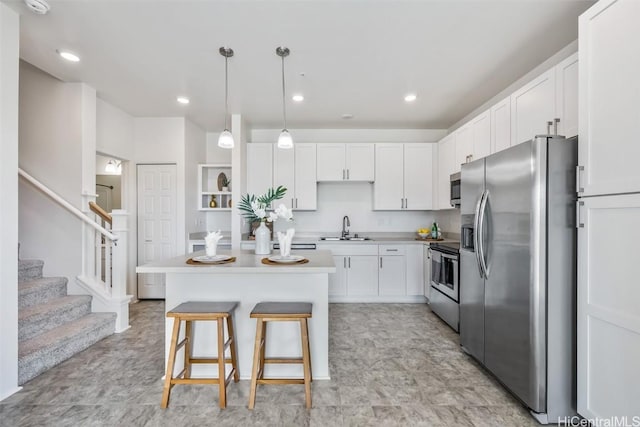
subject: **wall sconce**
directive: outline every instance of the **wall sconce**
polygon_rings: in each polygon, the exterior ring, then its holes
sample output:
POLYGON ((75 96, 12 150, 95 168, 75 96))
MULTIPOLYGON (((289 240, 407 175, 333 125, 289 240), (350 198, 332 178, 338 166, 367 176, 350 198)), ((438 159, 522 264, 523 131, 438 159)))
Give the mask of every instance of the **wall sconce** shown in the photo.
POLYGON ((113 160, 109 160, 105 167, 105 172, 112 174, 116 174, 120 175, 122 171, 122 162, 120 161, 116 161, 112 159, 113 160))

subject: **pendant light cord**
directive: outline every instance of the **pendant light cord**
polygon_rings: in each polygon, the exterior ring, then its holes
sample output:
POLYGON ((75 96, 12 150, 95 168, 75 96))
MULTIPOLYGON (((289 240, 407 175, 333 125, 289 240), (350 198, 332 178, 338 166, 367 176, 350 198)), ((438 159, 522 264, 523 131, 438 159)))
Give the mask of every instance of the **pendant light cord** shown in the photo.
POLYGON ((282 64, 282 89, 283 107, 283 111, 284 129, 287 129, 286 120, 285 98, 285 85, 284 64, 284 56, 285 55, 281 56, 282 64))
POLYGON ((228 108, 228 56, 225 56, 225 111, 224 126, 225 130, 228 130, 227 124, 228 108))

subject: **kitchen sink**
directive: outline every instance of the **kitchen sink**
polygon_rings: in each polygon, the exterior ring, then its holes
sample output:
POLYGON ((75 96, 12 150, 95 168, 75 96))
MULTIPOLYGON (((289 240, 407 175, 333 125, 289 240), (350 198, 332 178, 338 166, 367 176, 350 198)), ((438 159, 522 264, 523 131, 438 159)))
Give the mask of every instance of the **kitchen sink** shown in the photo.
POLYGON ((372 239, 368 237, 359 237, 354 236, 350 237, 339 237, 335 236, 337 237, 321 237, 320 240, 325 241, 368 241, 372 239))

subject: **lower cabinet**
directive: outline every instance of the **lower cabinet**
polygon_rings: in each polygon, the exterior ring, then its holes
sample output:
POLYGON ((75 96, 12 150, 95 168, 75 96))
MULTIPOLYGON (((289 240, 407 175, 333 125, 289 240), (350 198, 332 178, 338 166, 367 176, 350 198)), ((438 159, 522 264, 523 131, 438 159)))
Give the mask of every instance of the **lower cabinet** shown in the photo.
POLYGON ((392 245, 350 244, 319 244, 317 249, 332 250, 337 272, 329 275, 329 294, 330 302, 425 302, 423 291, 424 276, 423 269, 423 245, 416 244, 406 245, 398 244, 392 245))

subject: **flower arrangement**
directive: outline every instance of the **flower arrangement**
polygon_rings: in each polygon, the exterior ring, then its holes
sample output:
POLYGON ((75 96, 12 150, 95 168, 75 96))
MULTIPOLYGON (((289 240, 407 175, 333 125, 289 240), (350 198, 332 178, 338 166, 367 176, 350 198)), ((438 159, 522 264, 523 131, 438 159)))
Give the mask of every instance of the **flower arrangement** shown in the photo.
POLYGON ((270 188, 265 194, 258 196, 247 194, 242 197, 238 207, 241 212, 241 215, 251 223, 260 221, 275 222, 279 217, 291 222, 293 217, 292 210, 281 204, 272 212, 267 213, 267 207, 275 201, 283 198, 287 190, 284 186, 278 186, 276 189, 270 188))

